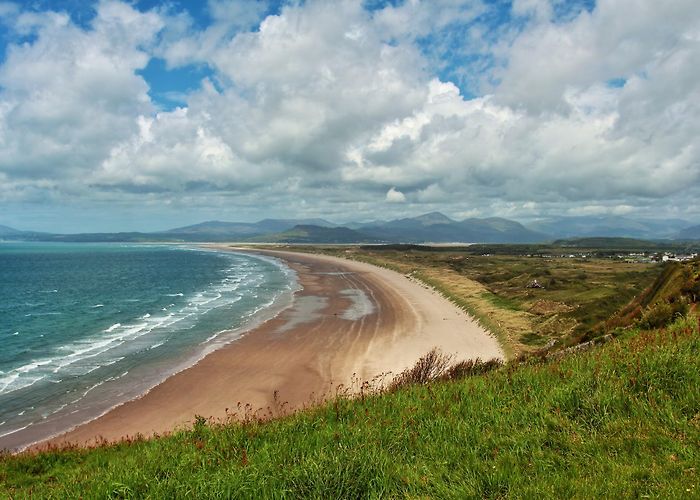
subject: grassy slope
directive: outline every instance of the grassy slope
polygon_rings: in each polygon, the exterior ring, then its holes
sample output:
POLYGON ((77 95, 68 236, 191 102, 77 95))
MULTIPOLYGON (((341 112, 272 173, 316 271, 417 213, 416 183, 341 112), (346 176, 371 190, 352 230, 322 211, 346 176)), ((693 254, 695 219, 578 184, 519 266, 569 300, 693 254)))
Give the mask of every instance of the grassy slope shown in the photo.
POLYGON ((629 332, 613 343, 556 361, 511 365, 496 371, 455 382, 429 383, 352 401, 340 399, 317 409, 269 423, 251 422, 220 427, 199 424, 194 430, 147 442, 135 442, 87 451, 65 451, 33 456, 7 457, 0 461, 0 495, 75 497, 296 497, 353 498, 368 496, 461 498, 470 497, 633 497, 645 495, 666 498, 699 496, 698 467, 700 463, 700 337, 695 316, 663 331, 629 332))

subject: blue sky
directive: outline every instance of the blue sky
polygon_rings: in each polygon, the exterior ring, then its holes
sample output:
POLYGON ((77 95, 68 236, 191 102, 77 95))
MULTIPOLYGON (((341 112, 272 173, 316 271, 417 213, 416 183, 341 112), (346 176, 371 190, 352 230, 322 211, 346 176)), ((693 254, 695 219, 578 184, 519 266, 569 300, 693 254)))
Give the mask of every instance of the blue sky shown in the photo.
POLYGON ((156 1, 0 0, 0 224, 46 231, 153 230, 209 219, 256 220, 267 217, 324 217, 338 222, 414 215, 438 209, 454 217, 504 216, 522 220, 558 215, 616 215, 683 218, 699 224, 700 136, 700 4, 693 0, 660 3, 650 0, 538 0, 272 1, 260 0, 156 1))

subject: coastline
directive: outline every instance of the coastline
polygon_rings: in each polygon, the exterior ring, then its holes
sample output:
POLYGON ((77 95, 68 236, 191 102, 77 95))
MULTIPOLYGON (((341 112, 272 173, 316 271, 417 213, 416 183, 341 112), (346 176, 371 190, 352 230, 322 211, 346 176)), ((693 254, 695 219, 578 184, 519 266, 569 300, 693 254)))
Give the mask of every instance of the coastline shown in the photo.
MULTIPOLYGON (((30 423, 0 435, 0 451, 17 452, 32 448, 99 418, 125 403, 142 397, 170 377, 196 364, 210 353, 236 340, 291 306, 296 292, 300 288, 294 271, 278 259, 267 256, 247 254, 246 259, 260 260, 277 267, 286 277, 287 283, 279 288, 273 287, 275 292, 254 308, 249 308, 229 320, 227 329, 218 328, 210 331, 204 330, 205 337, 201 338, 148 362, 119 368, 113 375, 102 379, 77 391, 78 399, 70 398, 71 404, 60 405, 57 410, 41 414, 44 418, 34 420, 30 423), (126 375, 132 377, 124 382, 126 375), (103 385, 100 391, 93 390, 103 385)), ((189 249, 199 253, 226 254, 230 251, 210 248, 194 248, 188 244, 189 249)), ((107 333, 122 324, 117 322, 107 333)), ((142 351, 149 351, 148 347, 142 351)))
POLYGON ((243 249, 222 245, 208 245, 211 249, 246 252, 278 258, 295 271, 301 288, 295 295, 293 305, 251 329, 235 341, 209 353, 193 365, 171 376, 140 397, 116 407, 105 414, 68 432, 32 446, 35 450, 51 445, 90 445, 137 435, 149 436, 166 433, 191 424, 196 414, 219 421, 250 416, 276 416, 319 401, 340 387, 357 390, 361 382, 383 377, 387 380, 414 364, 418 358, 435 346, 458 359, 504 357, 497 341, 472 319, 442 296, 419 285, 396 272, 366 264, 332 257, 272 250, 243 249))

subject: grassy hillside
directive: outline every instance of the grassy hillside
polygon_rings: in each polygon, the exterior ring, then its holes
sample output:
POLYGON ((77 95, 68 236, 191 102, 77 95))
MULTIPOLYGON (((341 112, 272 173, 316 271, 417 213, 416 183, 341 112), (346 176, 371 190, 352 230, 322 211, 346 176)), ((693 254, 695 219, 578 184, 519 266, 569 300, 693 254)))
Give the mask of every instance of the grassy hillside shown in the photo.
POLYGON ((700 337, 696 316, 676 321, 668 329, 648 331, 631 330, 606 345, 557 360, 532 360, 456 381, 416 385, 353 400, 339 398, 322 407, 266 424, 251 418, 242 423, 214 425, 201 418, 192 430, 149 441, 136 440, 93 450, 70 450, 30 456, 5 457, 0 462, 0 497, 123 498, 319 497, 328 498, 393 497, 479 498, 526 497, 635 497, 688 498, 700 495, 700 337))

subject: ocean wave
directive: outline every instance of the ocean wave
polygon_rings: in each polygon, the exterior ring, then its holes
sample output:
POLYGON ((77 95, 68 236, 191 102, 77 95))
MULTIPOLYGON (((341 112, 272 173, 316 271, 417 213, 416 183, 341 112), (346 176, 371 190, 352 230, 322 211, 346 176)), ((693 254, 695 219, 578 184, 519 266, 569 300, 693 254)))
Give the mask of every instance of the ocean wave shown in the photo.
MULTIPOLYGON (((10 371, 0 379, 0 394, 4 394, 28 387, 48 377, 55 377, 61 375, 84 376, 102 367, 111 365, 121 360, 124 356, 109 356, 109 352, 119 348, 123 348, 126 344, 157 330, 167 331, 179 323, 187 322, 182 328, 192 327, 198 316, 220 306, 232 304, 240 300, 240 296, 225 297, 221 292, 214 290, 195 293, 186 305, 177 310, 157 315, 146 313, 141 316, 139 321, 134 323, 115 323, 103 330, 100 335, 88 337, 57 348, 55 355, 32 361, 10 371)), ((165 342, 157 340, 153 348, 161 345, 165 342)))
POLYGON ((37 375, 31 373, 42 366, 49 364, 50 360, 43 359, 28 363, 20 367, 7 372, 0 377, 0 394, 6 394, 24 388, 29 387, 41 380, 45 378, 44 374, 37 375))
POLYGON ((113 331, 121 326, 121 323, 116 323, 114 324, 105 330, 104 331, 105 333, 109 333, 113 331))
POLYGON ((29 427, 32 424, 30 423, 22 427, 14 429, 10 431, 0 434, 0 437, 4 437, 15 433, 25 429, 29 427))

